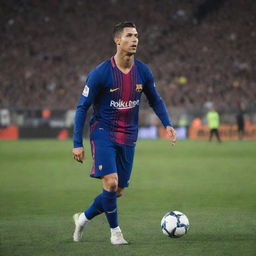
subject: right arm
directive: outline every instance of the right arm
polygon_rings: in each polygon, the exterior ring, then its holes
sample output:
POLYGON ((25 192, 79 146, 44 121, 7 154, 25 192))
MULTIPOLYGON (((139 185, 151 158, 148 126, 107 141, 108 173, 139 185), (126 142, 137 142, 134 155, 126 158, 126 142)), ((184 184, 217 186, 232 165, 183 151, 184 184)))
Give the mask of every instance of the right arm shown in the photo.
POLYGON ((96 95, 97 95, 100 84, 99 81, 99 74, 98 76, 96 70, 93 70, 88 76, 84 89, 77 105, 77 107, 74 122, 73 146, 73 151, 72 151, 74 159, 82 163, 83 157, 84 159, 83 138, 83 131, 86 118, 87 112, 89 108, 92 104, 94 100, 96 95))

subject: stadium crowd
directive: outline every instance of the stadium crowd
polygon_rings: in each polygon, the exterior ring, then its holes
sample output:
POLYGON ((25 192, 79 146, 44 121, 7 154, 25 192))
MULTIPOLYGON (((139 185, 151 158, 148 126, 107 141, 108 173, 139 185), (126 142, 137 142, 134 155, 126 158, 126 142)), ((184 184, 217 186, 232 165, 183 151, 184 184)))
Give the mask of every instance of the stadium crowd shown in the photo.
POLYGON ((211 1, 165 0, 161 1, 147 0, 134 1, 124 0, 109 0, 85 1, 79 0, 67 1, 50 0, 46 1, 40 0, 23 1, 11 0, 1 5, 1 43, 0 68, 1 72, 0 81, 0 108, 35 108, 70 109, 74 108, 82 89, 87 73, 100 62, 113 55, 115 51, 111 36, 113 25, 119 21, 131 20, 136 23, 140 36, 140 44, 137 57, 149 65, 152 69, 160 92, 168 106, 184 108, 188 110, 199 110, 209 102, 213 102, 219 111, 235 111, 241 106, 245 109, 256 108, 256 15, 256 3, 252 0, 236 0, 216 1, 219 5, 206 7, 211 1))

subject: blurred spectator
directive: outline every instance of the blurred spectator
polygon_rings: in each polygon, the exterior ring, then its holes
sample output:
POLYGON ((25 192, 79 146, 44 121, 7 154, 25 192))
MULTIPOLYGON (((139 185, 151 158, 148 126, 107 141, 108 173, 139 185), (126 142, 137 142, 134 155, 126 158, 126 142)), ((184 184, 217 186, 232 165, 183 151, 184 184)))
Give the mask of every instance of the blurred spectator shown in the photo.
POLYGON ((46 108, 42 110, 42 116, 45 120, 46 119, 50 118, 51 114, 51 111, 48 109, 46 108))
POLYGON ((240 110, 236 117, 238 132, 238 137, 241 141, 242 140, 244 136, 244 131, 245 133, 244 128, 245 128, 244 115, 242 109, 241 112, 240 110))
POLYGON ((211 141, 213 136, 214 134, 220 143, 221 141, 218 128, 219 128, 220 122, 220 118, 218 113, 213 107, 207 114, 207 119, 208 127, 210 128, 209 141, 211 141))

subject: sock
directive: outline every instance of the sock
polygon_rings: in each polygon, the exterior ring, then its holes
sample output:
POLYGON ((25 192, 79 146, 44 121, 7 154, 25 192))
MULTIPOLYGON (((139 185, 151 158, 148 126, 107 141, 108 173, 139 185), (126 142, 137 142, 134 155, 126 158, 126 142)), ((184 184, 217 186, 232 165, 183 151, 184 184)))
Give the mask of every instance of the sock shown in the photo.
POLYGON ((117 231, 121 232, 121 230, 119 226, 115 227, 117 228, 111 228, 111 233, 113 233, 117 231))
POLYGON ((81 213, 79 216, 79 217, 78 221, 79 225, 84 226, 85 225, 87 221, 89 221, 87 217, 86 217, 84 213, 81 213))
POLYGON ((110 227, 110 228, 114 228, 118 227, 118 223, 117 206, 117 193, 115 192, 109 192, 103 189, 102 196, 102 205, 110 227))
POLYGON ((94 217, 104 212, 104 210, 102 204, 102 196, 103 194, 102 193, 100 194, 95 198, 93 203, 92 204, 88 209, 84 211, 84 214, 88 220, 90 220, 94 217))

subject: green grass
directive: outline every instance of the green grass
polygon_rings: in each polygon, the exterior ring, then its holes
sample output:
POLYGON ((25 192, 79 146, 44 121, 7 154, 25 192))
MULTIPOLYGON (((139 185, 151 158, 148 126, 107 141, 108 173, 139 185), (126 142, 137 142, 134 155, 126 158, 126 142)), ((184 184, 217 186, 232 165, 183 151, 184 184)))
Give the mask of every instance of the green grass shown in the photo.
POLYGON ((109 230, 104 215, 95 218, 90 224, 86 235, 81 243, 72 243, 73 224, 71 217, 73 213, 82 210, 88 206, 101 189, 100 182, 88 176, 91 167, 90 150, 86 152, 87 161, 82 165, 73 161, 71 157, 71 141, 43 140, 21 140, 19 141, 0 141, 0 221, 1 247, 0 254, 4 256, 74 255, 93 256, 104 255, 117 256, 149 256, 186 255, 191 256, 256 255, 256 142, 248 141, 233 141, 220 144, 214 142, 196 141, 179 141, 175 147, 171 147, 168 141, 163 140, 153 141, 138 141, 133 172, 130 186, 123 198, 118 199, 120 225, 126 238, 131 244, 127 246, 112 246, 109 241, 109 230), (178 210, 184 212, 190 220, 191 228, 186 236, 179 239, 171 239, 162 234, 160 228, 160 221, 163 215, 169 210, 178 210))

